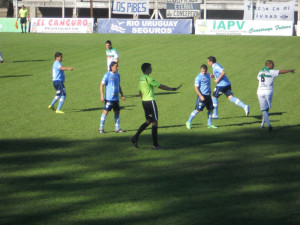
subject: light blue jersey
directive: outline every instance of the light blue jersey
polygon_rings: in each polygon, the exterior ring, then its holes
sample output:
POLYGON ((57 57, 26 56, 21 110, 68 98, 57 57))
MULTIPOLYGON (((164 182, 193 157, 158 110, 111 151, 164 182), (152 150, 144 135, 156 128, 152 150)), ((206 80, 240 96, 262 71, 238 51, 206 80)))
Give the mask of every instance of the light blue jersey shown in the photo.
POLYGON ((198 89, 202 95, 210 96, 211 94, 211 82, 210 75, 209 73, 205 74, 199 73, 197 77, 195 79, 195 86, 199 88, 198 89))
POLYGON ((105 100, 110 101, 119 101, 120 81, 120 74, 119 76, 118 72, 114 73, 110 72, 107 72, 104 76, 102 80, 102 83, 105 84, 106 88, 105 93, 105 100))
MULTIPOLYGON (((224 71, 223 67, 219 64, 218 63, 214 63, 212 67, 213 69, 213 73, 216 79, 218 79, 220 76, 222 72, 223 71, 224 71)), ((219 82, 218 82, 217 86, 219 86, 223 87, 231 85, 231 84, 229 80, 225 74, 219 82)))
POLYGON ((64 71, 63 71, 59 69, 63 66, 62 65, 60 61, 55 61, 52 68, 52 77, 53 81, 60 81, 64 82, 65 80, 65 78, 64 71))

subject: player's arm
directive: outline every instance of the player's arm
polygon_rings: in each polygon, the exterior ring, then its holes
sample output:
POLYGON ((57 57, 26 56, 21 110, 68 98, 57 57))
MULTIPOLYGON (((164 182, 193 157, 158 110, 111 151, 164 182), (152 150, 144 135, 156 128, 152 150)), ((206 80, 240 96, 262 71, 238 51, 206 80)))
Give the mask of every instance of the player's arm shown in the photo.
POLYGON ((204 101, 206 99, 204 97, 199 90, 199 87, 197 86, 195 86, 195 90, 201 101, 204 101))
POLYGON ((295 73, 295 69, 291 69, 293 70, 279 70, 279 74, 283 74, 290 73, 294 74, 295 73))
POLYGON ((100 91, 101 101, 103 104, 104 100, 104 90, 103 92, 104 88, 103 88, 105 84, 102 82, 101 81, 100 87, 100 91))
POLYGON ((59 68, 61 71, 70 70, 68 71, 73 71, 73 67, 61 67, 59 68))
POLYGON ((181 88, 182 86, 182 84, 177 87, 173 88, 167 86, 162 84, 161 84, 157 87, 160 89, 168 91, 175 91, 181 88))
POLYGON ((121 94, 121 99, 122 97, 123 102, 125 102, 125 96, 123 94, 121 86, 119 84, 119 91, 120 89, 119 93, 121 94))
POLYGON ((223 77, 226 73, 225 70, 223 70, 220 75, 219 78, 218 78, 215 80, 213 81, 216 83, 218 83, 223 77))

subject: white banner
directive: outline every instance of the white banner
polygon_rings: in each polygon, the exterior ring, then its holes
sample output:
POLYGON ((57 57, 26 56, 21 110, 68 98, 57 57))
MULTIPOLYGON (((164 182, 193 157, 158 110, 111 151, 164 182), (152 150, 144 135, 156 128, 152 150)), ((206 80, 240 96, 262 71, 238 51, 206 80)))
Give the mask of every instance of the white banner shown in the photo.
POLYGON ((256 3, 256 8, 254 18, 256 20, 263 20, 290 21, 294 21, 294 20, 295 0, 291 1, 278 3, 268 3, 260 2, 256 3))
MULTIPOLYGON (((243 20, 252 20, 253 16, 252 18, 252 11, 253 13, 252 8, 253 8, 251 4, 251 0, 244 0, 244 16, 243 20)), ((252 2, 253 4, 253 1, 252 2)))
POLYGON ((195 30, 195 34, 202 35, 239 35, 262 36, 293 36, 293 21, 270 21, 236 20, 196 20, 195 30))
POLYGON ((142 15, 149 15, 149 0, 114 0, 113 3, 113 9, 112 13, 117 14, 130 14, 135 15, 133 14, 142 15))
POLYGON ((93 33, 93 23, 94 19, 92 18, 31 18, 31 28, 30 32, 35 33, 93 33))

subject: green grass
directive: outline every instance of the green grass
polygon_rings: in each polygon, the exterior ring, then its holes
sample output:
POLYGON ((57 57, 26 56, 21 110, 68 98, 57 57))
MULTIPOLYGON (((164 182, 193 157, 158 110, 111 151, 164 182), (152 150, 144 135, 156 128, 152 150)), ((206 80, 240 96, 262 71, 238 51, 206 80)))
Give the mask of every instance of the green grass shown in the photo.
POLYGON ((300 167, 299 76, 300 40, 296 37, 250 37, 228 36, 162 35, 105 35, 19 34, 1 33, 0 44, 6 63, 0 65, 0 224, 44 225, 52 224, 76 225, 87 224, 181 225, 286 224, 291 225, 300 223, 300 167), (218 129, 206 129, 206 111, 197 115, 192 124, 192 130, 186 130, 185 123, 194 107, 196 96, 193 86, 195 76, 199 73, 200 67, 213 54, 225 69, 231 81, 234 95, 250 106, 250 116, 246 117, 243 110, 229 102, 224 96, 220 97, 220 120, 213 120, 218 129), (139 142, 140 150, 133 148, 129 139, 145 119, 137 88, 137 79, 141 74, 140 67, 143 62, 151 62, 153 67, 152 76, 161 83, 170 86, 185 85, 176 92, 155 91, 159 114, 159 143, 167 148, 160 151, 151 151, 151 130, 147 129, 141 136, 139 142), (97 131, 103 106, 100 102, 99 85, 106 70, 105 43, 109 38, 120 54, 119 68, 122 79, 122 88, 127 99, 126 103, 121 103, 121 128, 128 132, 115 135, 113 114, 109 113, 105 127, 107 134, 101 136, 97 131), (266 59, 273 59, 278 69, 297 69, 295 75, 285 74, 276 79, 273 106, 269 115, 275 131, 260 130, 261 114, 256 95, 257 83, 256 76, 266 59), (47 108, 55 94, 51 79, 51 70, 56 50, 64 53, 63 66, 74 66, 74 72, 66 72, 67 99, 63 108, 65 115, 58 115, 47 108))

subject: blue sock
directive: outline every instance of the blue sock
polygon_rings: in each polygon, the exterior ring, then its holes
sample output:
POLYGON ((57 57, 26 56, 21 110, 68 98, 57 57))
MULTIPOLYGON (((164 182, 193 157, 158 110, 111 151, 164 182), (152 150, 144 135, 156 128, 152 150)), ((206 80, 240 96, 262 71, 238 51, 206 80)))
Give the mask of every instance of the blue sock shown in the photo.
POLYGON ((199 112, 200 111, 194 110, 191 114, 188 120, 189 123, 191 123, 194 118, 199 112))
POLYGON ((230 100, 230 102, 231 102, 239 106, 244 109, 245 109, 245 104, 237 98, 233 96, 232 96, 230 100))
POLYGON ((100 125, 100 130, 103 130, 104 128, 104 126, 107 115, 105 115, 104 112, 101 116, 100 125))
POLYGON ((218 115, 218 99, 214 97, 212 97, 212 100, 214 108, 214 113, 212 114, 217 115, 218 115))
POLYGON ((118 131, 120 129, 119 126, 120 123, 119 114, 115 114, 115 130, 118 131))
POLYGON ((59 97, 57 96, 56 95, 51 103, 51 106, 55 106, 53 105, 58 101, 59 97))
POLYGON ((59 101, 58 108, 57 109, 58 111, 61 110, 62 105, 63 106, 66 96, 61 96, 60 100, 59 101))
POLYGON ((211 126, 212 124, 212 112, 210 111, 208 111, 208 126, 211 126))

